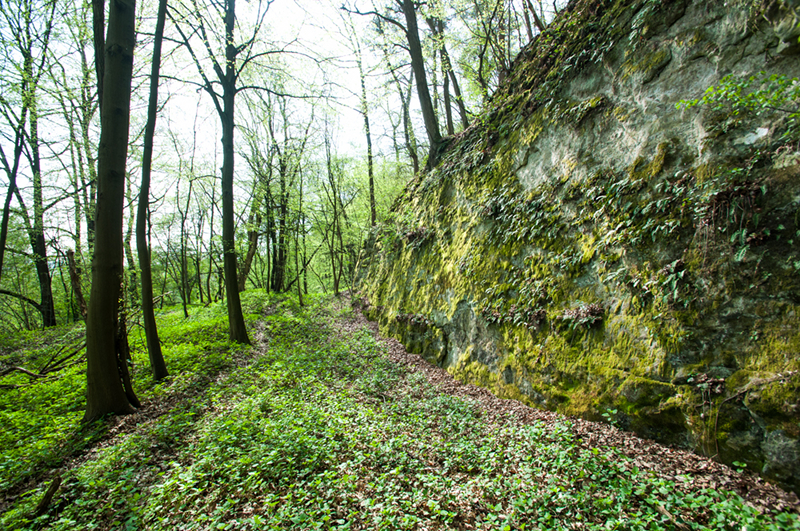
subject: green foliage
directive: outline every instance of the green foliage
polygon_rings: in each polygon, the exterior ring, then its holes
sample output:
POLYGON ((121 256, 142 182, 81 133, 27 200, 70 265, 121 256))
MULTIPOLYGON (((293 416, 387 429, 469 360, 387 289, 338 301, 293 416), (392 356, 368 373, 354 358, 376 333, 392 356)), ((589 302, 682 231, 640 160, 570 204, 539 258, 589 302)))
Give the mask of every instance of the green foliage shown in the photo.
POLYGON ((748 113, 757 115, 778 113, 786 115, 788 119, 788 127, 784 136, 794 140, 800 132, 798 129, 800 116, 800 80, 783 75, 775 74, 768 75, 763 71, 758 74, 743 78, 732 75, 725 76, 717 85, 709 87, 701 98, 680 101, 676 107, 689 109, 701 105, 709 106, 713 111, 729 113, 733 118, 748 113))
MULTIPOLYGON (((33 380, 20 372, 3 378, 3 384, 11 387, 0 391, 0 490, 4 490, 32 475, 42 466, 52 466, 58 462, 59 458, 92 439, 94 435, 91 429, 79 431, 79 424, 83 410, 83 395, 85 375, 81 366, 73 365, 63 371, 49 376, 42 381, 33 380)), ((64 350, 78 348, 84 331, 82 325, 70 328, 63 327, 35 334, 23 333, 2 343, 0 358, 3 366, 20 366, 36 372, 55 356, 61 356, 64 350)))
MULTIPOLYGON (((23 374, 4 378, 3 383, 14 387, 0 390, 0 490, 7 490, 47 468, 59 466, 68 455, 81 451, 105 432, 104 425, 81 426, 81 420, 85 406, 84 397, 86 381, 85 364, 79 356, 78 363, 45 378, 33 381, 23 374)), ((227 340, 227 319, 224 303, 196 309, 187 320, 179 309, 168 310, 159 315, 159 330, 168 367, 173 376, 165 382, 154 382, 150 374, 143 331, 140 327, 133 327, 130 340, 134 364, 132 371, 134 389, 145 404, 178 393, 191 393, 208 385, 209 378, 228 366, 241 348, 227 340)), ((56 354, 79 347, 84 333, 83 323, 32 334, 19 334, 24 342, 11 338, 0 346, 3 364, 38 369, 56 354)), ((250 310, 261 295, 254 294, 243 299, 251 302, 250 310)))

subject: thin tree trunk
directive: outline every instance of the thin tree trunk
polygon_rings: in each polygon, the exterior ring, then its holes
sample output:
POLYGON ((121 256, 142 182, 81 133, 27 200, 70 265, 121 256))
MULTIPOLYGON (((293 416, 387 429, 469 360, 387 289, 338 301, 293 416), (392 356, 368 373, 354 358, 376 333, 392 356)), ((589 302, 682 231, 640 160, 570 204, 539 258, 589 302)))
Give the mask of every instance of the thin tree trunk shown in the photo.
MULTIPOLYGON (((467 113, 457 78, 453 69, 451 60, 444 41, 444 21, 437 18, 428 18, 427 21, 430 28, 438 42, 439 50, 441 58, 443 75, 445 76, 445 102, 446 108, 450 109, 449 101, 450 97, 448 89, 450 84, 452 84, 454 96, 458 107, 462 125, 465 130, 469 125, 467 113)), ((453 134, 452 113, 448 110, 448 128, 449 134, 453 134)))
MULTIPOLYGON (((299 256, 300 234, 302 218, 303 185, 303 174, 301 168, 299 176, 300 177, 299 188, 298 211, 295 244, 295 268, 299 280, 301 272, 299 268, 299 256)), ((298 282, 298 297, 300 307, 304 306, 303 295, 300 282, 298 282)))
POLYGON ((429 154, 427 164, 427 168, 433 168, 437 162, 438 152, 442 141, 438 123, 430 94, 423 55, 419 37, 415 3, 413 0, 402 0, 402 7, 406 22, 406 31, 412 67, 414 71, 418 96, 429 141, 429 154))
POLYGON ((413 81, 412 79, 409 83, 407 95, 404 97, 398 81, 398 90, 400 94, 403 110, 403 125, 405 141, 409 155, 412 160, 413 171, 415 175, 419 173, 420 166, 417 148, 416 138, 413 129, 413 125, 410 118, 410 103, 413 81))
MULTIPOLYGON (((538 15, 531 1, 532 0, 526 0, 526 4, 527 8, 526 13, 529 11, 532 15, 534 19, 534 22, 540 33, 541 32, 545 31, 545 26, 538 15)), ((531 40, 533 40, 532 30, 529 28, 529 35, 531 40)), ((528 24, 530 26, 529 21, 528 24)))
POLYGON ((153 53, 151 65, 150 88, 148 107, 148 115, 144 137, 144 149, 142 161, 142 176, 136 222, 136 240, 139 265, 141 273, 141 306, 151 372, 155 380, 160 380, 169 375, 163 355, 154 314, 151 254, 148 238, 149 204, 153 143, 157 115, 161 52, 167 5, 167 0, 159 0, 153 53))
POLYGON ((236 55, 237 51, 234 42, 235 12, 235 0, 228 0, 225 13, 226 59, 224 80, 222 84, 223 92, 223 111, 221 115, 223 156, 222 177, 223 229, 223 245, 225 280, 225 287, 229 326, 229 336, 232 341, 244 344, 250 344, 243 316, 238 288, 237 271, 237 259, 234 241, 235 236, 233 187, 234 167, 234 107, 236 91, 235 82, 236 55))
POLYGON ((444 81, 443 85, 444 105, 445 109, 446 125, 448 135, 452 135, 455 133, 452 114, 450 90, 450 79, 447 72, 444 69, 444 64, 442 64, 444 81))
POLYGON ((86 320, 88 311, 86 302, 83 293, 81 281, 81 271, 76 263, 74 250, 68 250, 67 253, 69 268, 69 273, 71 286, 82 319, 86 320))
POLYGON ((178 208, 181 219, 181 227, 179 256, 181 292, 182 296, 184 316, 189 318, 188 307, 191 303, 191 286, 189 280, 189 273, 188 269, 189 265, 187 252, 188 242, 188 232, 186 228, 186 222, 190 205, 193 186, 193 180, 190 178, 185 207, 182 210, 179 204, 178 208))
POLYGON ((202 277, 202 262, 201 258, 202 242, 205 217, 204 212, 200 211, 198 222, 195 227, 196 230, 195 251, 194 257, 198 291, 199 294, 200 304, 205 304, 202 277))
POLYGON ((252 199, 250 214, 248 220, 248 245, 246 255, 239 272, 238 285, 239 292, 245 291, 246 286, 246 282, 250 272, 255 254, 257 250, 262 219, 260 210, 261 208, 261 196, 257 179, 254 183, 251 195, 252 199))
POLYGON ((208 251, 209 258, 208 269, 206 277, 206 292, 210 303, 213 300, 211 286, 211 279, 216 261, 215 262, 214 255, 215 251, 214 244, 214 218, 216 199, 215 193, 216 191, 216 187, 212 186, 211 196, 210 217, 209 229, 210 233, 209 244, 209 253, 208 251))
POLYGON ((336 242, 337 230, 337 225, 339 221, 339 214, 338 207, 339 203, 337 198, 338 192, 336 187, 330 143, 329 139, 326 131, 325 145, 326 149, 327 169, 330 191, 330 200, 333 211, 330 233, 330 243, 329 247, 330 251, 332 277, 334 294, 339 296, 339 287, 338 283, 340 275, 338 271, 336 242))
POLYGON ((279 179, 280 190, 279 195, 279 215, 277 231, 277 241, 276 260, 273 270, 273 291, 280 292, 284 291, 287 260, 287 244, 288 246, 287 233, 288 195, 286 177, 288 171, 286 158, 289 155, 285 154, 280 158, 279 179))
POLYGON ((246 286, 246 282, 251 270, 253 261, 257 251, 259 238, 259 228, 261 224, 262 218, 260 213, 256 213, 254 221, 255 225, 252 229, 248 231, 248 248, 239 276, 239 291, 241 292, 245 291, 246 286))
POLYGON ((29 115, 30 129, 30 137, 29 142, 31 154, 31 166, 33 177, 34 200, 33 209, 33 223, 30 238, 40 289, 41 313, 44 328, 56 326, 56 318, 54 301, 52 291, 52 279, 47 256, 47 251, 44 233, 44 214, 42 180, 38 128, 38 104, 35 93, 35 86, 30 89, 31 106, 29 115))
POLYGON ((361 92, 361 111, 364 122, 364 127, 367 145, 368 180, 369 192, 370 216, 370 225, 375 227, 377 219, 375 194, 374 177, 373 149, 370 126, 368 101, 366 87, 365 74, 363 69, 361 47, 357 36, 354 34, 353 39, 356 46, 356 60, 359 72, 361 92))
MULTIPOLYGON (((308 263, 307 256, 306 233, 303 229, 303 235, 302 239, 303 243, 303 262, 305 265, 303 269, 303 286, 304 294, 308 295, 308 280, 307 267, 308 263)), ((303 223, 305 226, 305 217, 303 214, 303 223)))
MULTIPOLYGON (((138 278, 137 263, 134 258, 131 242, 133 235, 135 223, 135 216, 133 211, 127 221, 127 225, 124 238, 124 251, 128 272, 126 288, 126 292, 129 296, 130 304, 132 308, 138 307, 140 300, 138 286, 138 278)), ((132 176, 126 179, 127 183, 126 188, 126 201, 133 207, 133 202, 131 190, 132 184, 132 176)))

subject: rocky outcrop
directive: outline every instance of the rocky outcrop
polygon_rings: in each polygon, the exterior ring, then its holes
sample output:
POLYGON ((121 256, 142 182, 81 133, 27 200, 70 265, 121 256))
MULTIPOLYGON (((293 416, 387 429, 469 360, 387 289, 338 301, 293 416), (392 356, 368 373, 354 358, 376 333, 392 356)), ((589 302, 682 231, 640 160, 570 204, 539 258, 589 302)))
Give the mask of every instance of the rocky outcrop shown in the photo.
POLYGON ((796 491, 800 485, 800 152, 795 78, 800 74, 797 7, 787 2, 607 0, 577 0, 517 59, 513 72, 480 121, 447 142, 439 167, 413 181, 398 204, 396 218, 375 230, 361 257, 358 286, 367 314, 409 348, 444 367, 455 376, 532 405, 596 420, 607 420, 648 437, 742 464, 796 491))

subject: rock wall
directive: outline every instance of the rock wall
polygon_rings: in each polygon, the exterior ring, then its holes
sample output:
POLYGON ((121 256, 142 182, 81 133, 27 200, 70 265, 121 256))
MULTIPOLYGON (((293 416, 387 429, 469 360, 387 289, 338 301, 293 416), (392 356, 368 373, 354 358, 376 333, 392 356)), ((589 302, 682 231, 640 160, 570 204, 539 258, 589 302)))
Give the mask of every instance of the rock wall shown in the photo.
POLYGON ((595 420, 606 420, 650 438, 712 455, 729 464, 737 461, 790 489, 800 488, 800 152, 796 99, 778 97, 798 87, 774 75, 800 76, 798 8, 787 2, 607 0, 574 0, 551 27, 520 55, 506 84, 496 93, 487 112, 467 130, 448 140, 437 168, 411 183, 398 204, 396 218, 376 228, 362 254, 357 287, 367 315, 410 348, 464 380, 484 385, 500 396, 595 420), (680 101, 700 98, 729 75, 707 104, 678 106, 680 101))

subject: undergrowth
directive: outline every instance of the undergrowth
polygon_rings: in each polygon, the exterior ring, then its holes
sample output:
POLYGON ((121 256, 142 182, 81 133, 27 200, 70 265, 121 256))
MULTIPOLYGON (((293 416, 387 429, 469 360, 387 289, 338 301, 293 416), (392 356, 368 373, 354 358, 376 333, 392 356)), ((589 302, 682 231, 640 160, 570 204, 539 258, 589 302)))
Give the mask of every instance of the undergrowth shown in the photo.
MULTIPOLYGON (((135 373, 146 407, 158 400, 174 405, 170 411, 100 443, 88 456, 62 471, 63 483, 47 512, 38 518, 31 516, 47 485, 46 481, 24 493, 0 517, 1 528, 38 529, 515 529, 800 529, 796 515, 761 515, 732 493, 702 490, 688 494, 681 477, 676 484, 640 470, 613 448, 581 448, 566 420, 553 425, 520 425, 511 418, 487 416, 478 403, 444 394, 420 375, 394 364, 369 331, 353 327, 336 328, 331 321, 348 319, 348 313, 326 299, 316 299, 301 309, 296 300, 253 293, 245 302, 252 319, 260 312, 266 349, 255 349, 246 357, 225 342, 224 311, 217 308, 198 310, 186 321, 177 312, 161 316, 162 333, 172 376, 166 383, 147 384, 145 374, 135 373), (175 400, 175 396, 194 386, 192 400, 175 400)), ((50 409, 76 410, 82 402, 73 394, 47 396, 50 409)), ((70 420, 57 440, 66 441, 78 424, 70 420)), ((23 454, 3 441, 3 459, 23 454)), ((3 395, 5 415, 16 407, 8 396, 3 395)), ((40 393, 67 380, 36 385, 40 393)))

